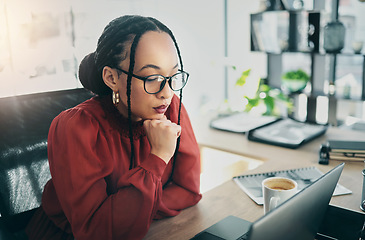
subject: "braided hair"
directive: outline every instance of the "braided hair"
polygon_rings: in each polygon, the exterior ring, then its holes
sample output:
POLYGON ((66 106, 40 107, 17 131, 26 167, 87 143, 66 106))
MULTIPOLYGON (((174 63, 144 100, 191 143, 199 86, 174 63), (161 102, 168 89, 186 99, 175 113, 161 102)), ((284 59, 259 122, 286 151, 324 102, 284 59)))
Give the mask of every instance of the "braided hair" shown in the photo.
MULTIPOLYGON (((118 67, 121 61, 125 60, 128 56, 128 49, 130 61, 128 72, 133 73, 135 62, 135 52, 140 39, 143 34, 149 31, 166 32, 170 36, 173 41, 178 54, 180 69, 183 70, 183 64, 179 48, 175 38, 171 30, 161 22, 154 18, 135 15, 126 15, 113 20, 105 27, 103 32, 98 40, 96 51, 86 56, 82 61, 79 68, 79 77, 81 82, 85 88, 100 96, 111 95, 112 91, 104 82, 102 78, 102 71, 105 66, 113 68, 118 67)), ((127 93, 128 114, 129 136, 131 147, 130 165, 129 169, 134 168, 134 151, 131 104, 131 91, 132 75, 128 73, 126 95, 127 93)), ((172 172, 170 176, 171 181, 176 159, 180 143, 180 137, 178 137, 173 160, 172 172)), ((182 100, 182 90, 180 90, 180 100, 178 114, 178 125, 180 125, 180 120, 182 100)))

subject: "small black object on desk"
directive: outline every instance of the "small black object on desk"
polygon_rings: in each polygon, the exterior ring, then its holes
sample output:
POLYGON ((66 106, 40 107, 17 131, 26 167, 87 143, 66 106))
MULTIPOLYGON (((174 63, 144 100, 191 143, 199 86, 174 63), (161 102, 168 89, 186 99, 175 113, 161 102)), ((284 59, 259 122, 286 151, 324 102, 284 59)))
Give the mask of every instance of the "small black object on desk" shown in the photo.
POLYGON ((330 148, 327 142, 326 144, 322 144, 319 151, 319 164, 328 165, 329 163, 329 154, 330 148))

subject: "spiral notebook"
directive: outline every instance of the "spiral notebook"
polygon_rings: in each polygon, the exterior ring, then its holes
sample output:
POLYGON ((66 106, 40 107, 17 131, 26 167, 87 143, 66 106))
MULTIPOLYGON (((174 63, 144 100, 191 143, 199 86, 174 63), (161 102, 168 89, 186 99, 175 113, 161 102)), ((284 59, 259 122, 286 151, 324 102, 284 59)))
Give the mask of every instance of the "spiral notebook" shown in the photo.
MULTIPOLYGON (((289 178, 295 180, 298 184, 298 189, 299 191, 303 189, 315 181, 324 174, 316 167, 313 166, 311 167, 285 170, 281 171, 277 171, 246 175, 235 176, 233 179, 240 188, 254 201, 259 205, 263 205, 263 199, 261 182, 265 179, 269 177, 284 177, 289 178)), ((335 196, 339 195, 350 194, 353 192, 342 185, 338 184, 337 185, 333 195, 335 196)))

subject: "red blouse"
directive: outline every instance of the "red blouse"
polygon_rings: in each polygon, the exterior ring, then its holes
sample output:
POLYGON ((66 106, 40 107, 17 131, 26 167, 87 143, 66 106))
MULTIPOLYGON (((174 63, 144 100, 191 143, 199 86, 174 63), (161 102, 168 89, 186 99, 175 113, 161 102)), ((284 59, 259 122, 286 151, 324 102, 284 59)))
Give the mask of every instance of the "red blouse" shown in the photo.
MULTIPOLYGON (((65 111, 55 118, 49 130, 48 147, 48 157, 52 178, 45 186, 42 199, 42 206, 32 219, 27 229, 30 239, 55 239, 55 236, 68 235, 72 238, 71 231, 76 240, 107 239, 142 239, 146 234, 153 219, 158 219, 176 215, 183 209, 196 204, 202 198, 199 191, 200 183, 200 156, 198 147, 187 112, 183 105, 181 111, 181 140, 171 183, 167 183, 172 172, 172 160, 167 164, 160 158, 150 153, 150 146, 143 128, 142 122, 133 123, 134 139, 134 167, 129 171, 131 151, 127 119, 122 116, 111 103, 111 98, 95 97, 71 109, 65 111), (47 223, 47 218, 52 220, 47 223), (52 229, 49 225, 55 225, 52 229)), ((179 103, 179 98, 175 95, 165 116, 173 122, 177 122, 179 103)))

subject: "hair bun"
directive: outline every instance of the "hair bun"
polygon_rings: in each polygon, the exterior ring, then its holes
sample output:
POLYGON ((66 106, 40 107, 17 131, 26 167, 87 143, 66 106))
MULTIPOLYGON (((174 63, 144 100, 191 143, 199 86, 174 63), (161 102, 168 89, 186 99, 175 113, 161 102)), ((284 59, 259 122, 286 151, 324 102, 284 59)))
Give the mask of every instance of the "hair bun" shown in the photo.
POLYGON ((80 81, 84 87, 85 88, 89 90, 98 95, 107 95, 111 93, 111 89, 106 85, 105 84, 102 78, 101 73, 97 68, 95 62, 95 52, 94 52, 85 56, 81 62, 79 68, 79 77, 80 81))

